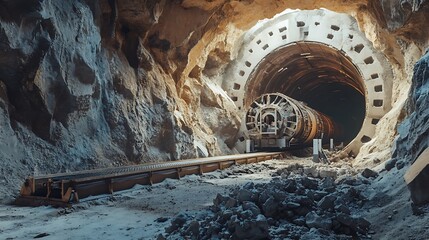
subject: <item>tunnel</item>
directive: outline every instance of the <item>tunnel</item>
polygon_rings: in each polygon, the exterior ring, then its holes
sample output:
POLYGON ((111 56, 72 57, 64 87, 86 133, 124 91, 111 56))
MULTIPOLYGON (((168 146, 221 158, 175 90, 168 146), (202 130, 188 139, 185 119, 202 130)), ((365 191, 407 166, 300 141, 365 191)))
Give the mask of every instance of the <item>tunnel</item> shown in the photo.
MULTIPOLYGON (((371 142, 377 125, 380 120, 391 108, 392 84, 391 86, 392 71, 385 56, 379 53, 360 30, 355 19, 349 15, 333 12, 326 9, 316 10, 288 10, 272 18, 261 21, 246 33, 236 59, 229 69, 231 77, 224 80, 223 87, 245 120, 246 111, 255 99, 264 94, 277 92, 288 96, 331 118, 334 122, 345 131, 335 141, 344 143, 349 154, 357 154, 362 145, 371 142)), ((241 151, 240 142, 247 138, 246 127, 243 123, 238 136, 237 150, 241 151)))
POLYGON ((343 129, 348 129, 336 140, 349 143, 357 134, 361 129, 365 115, 365 91, 362 78, 359 72, 350 59, 340 52, 323 44, 312 42, 296 42, 288 45, 272 52, 259 63, 259 67, 256 68, 247 84, 248 89, 245 106, 249 106, 252 101, 264 93, 279 92, 299 101, 320 112, 331 117, 332 120, 343 129))

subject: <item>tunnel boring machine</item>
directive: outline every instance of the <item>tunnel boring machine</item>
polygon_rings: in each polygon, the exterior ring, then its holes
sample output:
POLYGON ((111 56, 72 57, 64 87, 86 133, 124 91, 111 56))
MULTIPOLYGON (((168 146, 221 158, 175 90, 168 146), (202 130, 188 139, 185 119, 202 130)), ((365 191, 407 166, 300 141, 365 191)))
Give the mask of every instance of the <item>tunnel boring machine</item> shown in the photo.
POLYGON ((304 103, 296 100, 280 93, 268 93, 262 95, 251 104, 246 115, 246 126, 250 140, 254 149, 278 148, 282 149, 293 147, 301 147, 308 146, 314 139, 319 138, 326 140, 342 136, 342 129, 341 125, 335 122, 328 116, 309 107, 304 103))

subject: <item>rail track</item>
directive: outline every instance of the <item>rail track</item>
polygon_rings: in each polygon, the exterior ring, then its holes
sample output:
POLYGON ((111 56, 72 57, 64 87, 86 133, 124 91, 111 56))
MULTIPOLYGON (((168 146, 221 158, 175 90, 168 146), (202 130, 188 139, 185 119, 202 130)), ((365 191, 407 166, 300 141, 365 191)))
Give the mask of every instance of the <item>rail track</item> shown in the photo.
POLYGON ((167 178, 172 178, 179 179, 185 175, 196 174, 201 174, 219 169, 224 169, 233 165, 255 163, 271 159, 282 158, 283 152, 267 152, 265 153, 255 153, 234 155, 175 161, 128 166, 107 168, 66 173, 53 174, 49 175, 28 177, 22 186, 20 191, 20 195, 15 201, 15 205, 28 206, 32 206, 51 205, 61 207, 70 206, 71 204, 79 202, 79 199, 102 194, 113 194, 114 192, 132 188, 135 184, 145 185, 149 185, 160 182, 167 178))

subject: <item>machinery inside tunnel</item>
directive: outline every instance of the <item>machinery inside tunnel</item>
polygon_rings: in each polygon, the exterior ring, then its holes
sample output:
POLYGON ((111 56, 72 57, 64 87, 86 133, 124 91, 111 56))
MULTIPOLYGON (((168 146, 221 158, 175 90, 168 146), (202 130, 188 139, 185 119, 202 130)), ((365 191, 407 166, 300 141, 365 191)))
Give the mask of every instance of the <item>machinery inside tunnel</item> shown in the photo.
POLYGON ((343 130, 342 126, 334 121, 328 116, 309 107, 303 103, 280 93, 270 93, 264 94, 252 103, 246 115, 246 126, 251 139, 248 143, 247 150, 256 149, 278 148, 282 149, 291 148, 298 148, 307 146, 315 139, 328 140, 334 138, 341 137, 343 130))
POLYGON ((311 42, 297 42, 278 49, 267 56, 261 61, 256 69, 252 74, 247 86, 248 91, 245 106, 250 106, 251 102, 264 93, 278 92, 283 94, 296 100, 301 101, 313 109, 330 117, 333 121, 343 129, 348 129, 338 136, 337 141, 343 141, 348 144, 357 134, 361 128, 365 115, 365 95, 362 77, 351 61, 339 51, 322 44, 311 42))
POLYGON ((279 93, 298 101, 319 113, 328 117, 335 125, 344 130, 340 135, 336 135, 335 141, 345 143, 348 154, 356 154, 362 145, 371 141, 374 136, 376 126, 380 119, 391 109, 392 71, 385 57, 373 48, 372 44, 359 29, 356 20, 349 15, 337 13, 324 9, 317 10, 290 10, 257 24, 245 34, 241 48, 237 58, 230 69, 232 77, 224 80, 223 87, 242 114, 242 123, 236 148, 244 153, 245 145, 244 140, 251 136, 246 121, 246 115, 253 102, 264 94, 279 93))

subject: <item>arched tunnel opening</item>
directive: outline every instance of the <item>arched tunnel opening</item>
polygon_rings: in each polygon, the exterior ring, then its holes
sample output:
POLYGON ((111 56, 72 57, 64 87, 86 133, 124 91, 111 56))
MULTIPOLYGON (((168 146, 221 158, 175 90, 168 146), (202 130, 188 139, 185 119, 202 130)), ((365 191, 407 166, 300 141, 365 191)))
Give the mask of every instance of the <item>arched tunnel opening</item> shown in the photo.
POLYGON ((347 144, 354 139, 361 129, 366 114, 365 91, 364 82, 360 73, 349 57, 339 50, 321 43, 305 41, 300 41, 289 44, 273 51, 263 58, 262 60, 250 75, 245 87, 246 91, 246 96, 244 100, 244 108, 247 109, 252 103, 256 99, 263 94, 268 93, 281 93, 294 99, 302 102, 311 108, 330 117, 335 123, 343 129, 342 133, 336 141, 342 141, 347 144))

